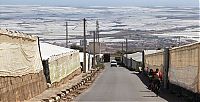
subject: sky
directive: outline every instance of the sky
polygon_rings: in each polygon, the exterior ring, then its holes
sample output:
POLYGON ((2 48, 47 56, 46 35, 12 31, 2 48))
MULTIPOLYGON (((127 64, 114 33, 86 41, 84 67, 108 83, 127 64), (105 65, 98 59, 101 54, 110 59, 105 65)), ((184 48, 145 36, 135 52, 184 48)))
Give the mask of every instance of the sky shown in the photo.
POLYGON ((160 6, 177 7, 199 7, 199 2, 200 0, 0 0, 0 5, 33 5, 50 6, 66 6, 79 7, 96 6, 160 6))

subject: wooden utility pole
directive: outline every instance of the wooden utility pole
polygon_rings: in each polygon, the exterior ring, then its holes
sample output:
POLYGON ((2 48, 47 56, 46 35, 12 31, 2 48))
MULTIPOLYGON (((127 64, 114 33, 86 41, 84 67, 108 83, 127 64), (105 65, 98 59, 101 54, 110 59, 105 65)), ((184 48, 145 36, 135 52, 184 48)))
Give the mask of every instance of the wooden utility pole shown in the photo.
POLYGON ((181 44, 181 37, 179 35, 178 40, 179 38, 178 48, 181 44))
POLYGON ((123 53, 123 49, 124 45, 123 47, 123 41, 122 44, 122 55, 123 53))
POLYGON ((121 61, 122 61, 121 64, 123 64, 123 60, 124 52, 123 53, 124 48, 123 50, 124 45, 123 44, 125 42, 122 42, 122 50, 121 53, 122 54, 121 58, 122 56, 121 61))
MULTIPOLYGON (((99 36, 99 23, 97 19, 96 22, 96 32, 97 44, 98 48, 96 49, 98 50, 97 53, 98 54, 100 54, 100 49, 99 36)), ((97 63, 99 63, 100 62, 99 57, 98 55, 97 59, 97 63)))
POLYGON ((66 48, 68 48, 68 22, 66 22, 66 48))
POLYGON ((89 50, 88 57, 88 70, 89 70, 91 66, 90 65, 91 62, 90 61, 91 50, 89 50))
MULTIPOLYGON (((126 58, 127 60, 128 58, 128 54, 127 56, 128 48, 128 39, 126 37, 126 58)), ((126 59, 126 64, 127 65, 128 64, 126 59)))
POLYGON ((95 37, 96 34, 94 30, 93 35, 93 56, 94 54, 93 61, 93 68, 95 68, 96 55, 95 52, 95 43, 96 35, 95 37))
POLYGON ((86 19, 84 18, 83 20, 84 24, 83 22, 84 26, 84 30, 83 28, 84 32, 84 48, 83 49, 84 55, 83 68, 83 72, 86 73, 86 19))
POLYGON ((99 42, 99 23, 97 19, 96 24, 96 30, 97 42, 99 42))

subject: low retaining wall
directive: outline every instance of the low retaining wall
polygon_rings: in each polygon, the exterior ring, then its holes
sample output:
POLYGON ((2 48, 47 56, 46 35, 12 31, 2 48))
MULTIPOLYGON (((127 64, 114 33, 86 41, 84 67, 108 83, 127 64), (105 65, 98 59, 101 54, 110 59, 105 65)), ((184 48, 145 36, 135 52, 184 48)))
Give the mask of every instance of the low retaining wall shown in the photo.
POLYGON ((12 76, 6 77, 0 76, 0 100, 1 102, 14 101, 20 101, 27 100, 34 97, 35 96, 41 93, 47 88, 46 84, 46 80, 42 70, 38 73, 34 74, 29 74, 21 76, 11 77, 12 76))

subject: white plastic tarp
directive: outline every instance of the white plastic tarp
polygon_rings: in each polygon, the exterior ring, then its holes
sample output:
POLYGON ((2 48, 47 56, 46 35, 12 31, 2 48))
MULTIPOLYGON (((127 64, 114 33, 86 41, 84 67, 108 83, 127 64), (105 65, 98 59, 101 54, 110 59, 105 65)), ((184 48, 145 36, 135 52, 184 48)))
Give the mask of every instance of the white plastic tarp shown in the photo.
POLYGON ((41 53, 43 61, 44 60, 48 60, 49 64, 50 79, 51 83, 58 82, 69 75, 73 72, 79 68, 80 68, 80 62, 79 51, 77 50, 75 50, 54 45, 46 43, 40 43, 41 53))
POLYGON ((25 75, 31 73, 38 73, 43 69, 42 65, 41 58, 38 45, 38 39, 39 38, 28 35, 27 35, 17 32, 13 32, 6 30, 4 30, 0 29, 0 76, 20 76, 25 75))

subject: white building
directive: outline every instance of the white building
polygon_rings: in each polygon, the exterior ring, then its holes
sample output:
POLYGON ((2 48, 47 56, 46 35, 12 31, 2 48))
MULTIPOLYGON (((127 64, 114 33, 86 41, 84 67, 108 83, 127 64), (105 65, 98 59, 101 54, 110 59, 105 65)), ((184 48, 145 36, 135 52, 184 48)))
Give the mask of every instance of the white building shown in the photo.
MULTIPOLYGON (((86 72, 90 70, 92 68, 92 64, 93 60, 92 62, 93 56, 93 55, 86 53, 86 72)), ((79 52, 80 58, 80 62, 83 68, 84 55, 84 53, 83 52, 79 52)))

